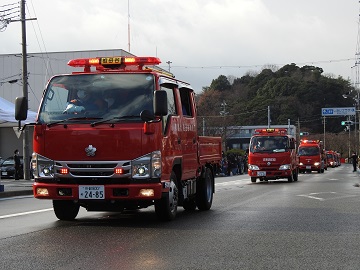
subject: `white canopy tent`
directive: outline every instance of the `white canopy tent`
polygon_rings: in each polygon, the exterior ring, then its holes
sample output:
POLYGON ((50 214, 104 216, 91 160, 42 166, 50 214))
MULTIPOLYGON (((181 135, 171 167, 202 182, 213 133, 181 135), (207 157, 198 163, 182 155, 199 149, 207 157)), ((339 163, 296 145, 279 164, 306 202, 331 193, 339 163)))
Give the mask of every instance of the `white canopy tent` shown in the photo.
MULTIPOLYGON (((18 122, 15 118, 15 104, 5 99, 0 97, 0 127, 12 127, 16 126, 18 122)), ((37 113, 32 111, 28 111, 27 118, 28 119, 22 123, 28 123, 35 122, 36 117, 37 113)))

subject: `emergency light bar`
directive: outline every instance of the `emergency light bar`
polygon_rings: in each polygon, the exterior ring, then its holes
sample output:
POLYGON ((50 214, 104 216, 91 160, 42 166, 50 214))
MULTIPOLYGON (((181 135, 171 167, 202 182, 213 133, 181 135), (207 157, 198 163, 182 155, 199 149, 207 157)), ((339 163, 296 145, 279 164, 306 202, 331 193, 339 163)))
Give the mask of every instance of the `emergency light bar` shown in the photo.
POLYGON ((255 130, 255 134, 278 134, 285 135, 287 134, 287 130, 286 129, 276 128, 268 128, 264 129, 257 129, 255 130))
POLYGON ((84 67, 84 71, 90 71, 91 66, 102 69, 109 68, 117 68, 121 65, 122 66, 137 66, 142 67, 145 65, 157 65, 161 63, 160 59, 156 57, 100 57, 98 58, 87 58, 73 59, 68 62, 68 65, 74 67, 84 67))
POLYGON ((310 140, 304 139, 306 140, 300 140, 300 143, 315 144, 319 144, 320 142, 320 140, 310 140))

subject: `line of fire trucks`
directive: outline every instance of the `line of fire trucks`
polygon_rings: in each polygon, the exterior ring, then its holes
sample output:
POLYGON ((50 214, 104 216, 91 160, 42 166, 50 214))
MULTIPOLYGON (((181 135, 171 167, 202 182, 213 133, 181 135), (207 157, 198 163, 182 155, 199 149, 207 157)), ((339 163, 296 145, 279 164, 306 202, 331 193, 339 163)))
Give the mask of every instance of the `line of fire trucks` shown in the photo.
POLYGON ((284 178, 290 182, 298 180, 298 174, 315 171, 322 174, 329 167, 333 168, 341 165, 340 156, 338 152, 330 150, 326 151, 322 141, 318 140, 313 140, 301 139, 298 147, 296 147, 295 137, 287 133, 287 129, 279 128, 267 128, 265 129, 257 129, 251 138, 249 147, 248 166, 248 173, 251 178, 251 182, 255 183, 258 179, 262 181, 274 180, 284 178))

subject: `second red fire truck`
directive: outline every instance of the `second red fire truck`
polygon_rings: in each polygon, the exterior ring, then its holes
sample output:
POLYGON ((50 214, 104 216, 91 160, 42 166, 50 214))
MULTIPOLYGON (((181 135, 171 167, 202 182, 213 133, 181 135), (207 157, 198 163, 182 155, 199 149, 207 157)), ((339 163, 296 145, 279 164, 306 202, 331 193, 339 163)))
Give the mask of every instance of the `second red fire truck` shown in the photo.
POLYGON ((319 173, 323 173, 325 168, 324 159, 325 161, 324 154, 324 150, 322 146, 322 142, 318 140, 301 140, 300 143, 298 150, 299 162, 299 171, 300 173, 316 171, 319 173))
POLYGON ((251 182, 255 183, 257 179, 263 181, 274 180, 284 178, 290 182, 298 180, 298 161, 296 153, 296 145, 295 138, 287 133, 287 129, 279 128, 269 128, 265 129, 257 129, 252 137, 250 141, 248 160, 248 173, 251 178, 251 182))

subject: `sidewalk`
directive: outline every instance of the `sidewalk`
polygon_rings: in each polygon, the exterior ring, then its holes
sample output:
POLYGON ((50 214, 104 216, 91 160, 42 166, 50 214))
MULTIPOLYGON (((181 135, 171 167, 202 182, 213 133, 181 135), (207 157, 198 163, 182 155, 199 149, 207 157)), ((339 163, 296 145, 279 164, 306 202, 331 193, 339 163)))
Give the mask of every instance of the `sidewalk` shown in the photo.
POLYGON ((18 196, 31 195, 33 194, 32 189, 33 180, 26 180, 20 179, 22 180, 6 179, 0 179, 0 198, 4 198, 18 196))

